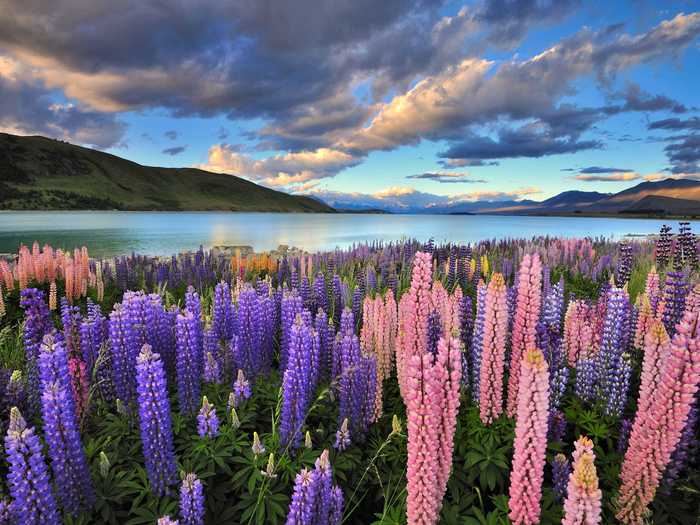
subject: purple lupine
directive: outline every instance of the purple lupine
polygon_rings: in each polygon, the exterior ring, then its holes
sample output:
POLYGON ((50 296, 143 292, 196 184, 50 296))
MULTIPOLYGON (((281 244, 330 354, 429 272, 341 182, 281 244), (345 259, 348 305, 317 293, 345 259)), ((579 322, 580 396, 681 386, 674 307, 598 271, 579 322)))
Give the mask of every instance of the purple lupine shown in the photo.
POLYGON ((663 292, 664 298, 664 310, 662 315, 662 319, 668 333, 672 337, 675 332, 676 325, 681 319, 685 306, 685 302, 688 291, 688 285, 685 278, 685 274, 681 271, 669 271, 666 275, 663 292))
POLYGON ((41 346, 38 364, 41 384, 42 414, 45 436, 54 479, 61 489, 58 493, 60 503, 66 512, 75 515, 82 509, 92 506, 95 500, 95 495, 86 456, 81 442, 75 402, 68 369, 68 359, 64 344, 54 339, 53 335, 47 335, 41 346))
POLYGON ((313 292, 314 302, 316 307, 322 309, 327 313, 329 311, 328 306, 328 300, 326 287, 325 276, 321 271, 316 276, 314 280, 313 287, 313 292))
POLYGON ((571 464, 564 454, 557 454, 551 462, 553 489, 556 501, 560 503, 566 499, 569 479, 572 472, 571 464))
POLYGON ((376 272, 373 266, 368 266, 367 271, 367 281, 366 279, 367 291, 368 293, 374 292, 377 288, 377 279, 376 272))
POLYGON ((564 413, 557 409, 550 410, 548 425, 549 426, 548 433, 548 440, 554 442, 563 442, 566 433, 567 423, 564 413))
POLYGON ((7 475, 7 483, 12 501, 10 505, 10 512, 15 522, 24 525, 59 525, 61 521, 53 494, 47 466, 42 453, 42 445, 33 427, 28 427, 19 410, 14 406, 10 412, 10 417, 5 442, 5 449, 9 471, 7 475))
POLYGON ((656 242, 655 251, 656 263, 659 268, 663 268, 668 264, 671 255, 672 239, 671 227, 664 224, 661 228, 659 236, 656 242))
POLYGON ((617 286, 621 287, 628 283, 631 274, 633 254, 632 251, 632 246, 627 242, 619 242, 619 255, 616 273, 616 282, 617 286))
POLYGON ((332 484, 332 470, 326 449, 315 462, 315 467, 312 471, 305 468, 295 477, 295 485, 285 525, 306 525, 310 524, 327 525, 339 525, 343 514, 343 497, 340 488, 332 484))
POLYGON ((181 486, 179 496, 179 501, 181 521, 182 525, 204 525, 204 499, 203 486, 201 480, 193 473, 189 473, 184 476, 181 486))
POLYGON ((107 319, 103 316, 99 305, 94 303, 88 298, 87 305, 87 315, 81 323, 79 331, 80 333, 80 346, 84 360, 89 371, 92 371, 100 355, 102 346, 107 339, 108 331, 107 319))
POLYGON ((283 373, 285 369, 286 371, 292 327, 298 314, 304 309, 302 297, 295 291, 293 290, 284 294, 282 299, 281 308, 280 360, 280 371, 283 373))
POLYGON ((215 354, 209 351, 205 354, 203 370, 203 379, 206 383, 219 384, 222 382, 221 369, 215 354))
POLYGON ((360 326, 362 319, 362 294, 360 289, 356 286, 353 290, 352 301, 352 312, 356 323, 360 326))
POLYGON ((303 302, 304 307, 310 311, 314 311, 314 299, 313 294, 308 276, 304 276, 302 280, 300 285, 299 294, 303 302))
POLYGON ((1 498, 0 501, 0 525, 11 525, 10 503, 9 499, 1 498))
POLYGON ((173 520, 169 515, 165 515, 165 516, 160 517, 157 522, 157 525, 180 525, 180 524, 179 520, 173 520))
POLYGON ((48 307, 45 301, 43 291, 33 288, 28 288, 20 292, 20 306, 25 310, 25 320, 23 328, 23 339, 26 363, 27 396, 28 400, 27 408, 31 417, 39 415, 41 407, 38 368, 39 349, 45 335, 53 329, 53 325, 48 307))
POLYGON ((164 366, 158 354, 154 353, 149 345, 144 345, 137 359, 136 374, 140 431, 146 468, 152 492, 157 496, 165 496, 169 491, 169 487, 176 482, 177 467, 176 467, 170 411, 164 366))
POLYGON ((336 432, 336 439, 333 447, 342 452, 351 445, 351 439, 350 432, 348 426, 349 422, 347 418, 345 418, 342 423, 340 427, 336 432))
POLYGON ((624 290, 617 288, 612 288, 608 294, 607 307, 601 342, 601 347, 596 357, 596 364, 599 374, 598 397, 605 405, 605 411, 607 415, 620 416, 626 404, 631 370, 629 358, 626 353, 629 340, 629 322, 630 312, 629 297, 624 290))
POLYGON ((331 290, 332 304, 332 312, 334 321, 338 322, 343 311, 342 286, 341 278, 338 274, 334 274, 333 277, 331 290))
POLYGON ((477 306, 470 352, 471 368, 470 366, 471 376, 471 390, 472 398, 477 405, 480 395, 480 375, 483 344, 483 339, 485 316, 485 300, 487 287, 483 281, 480 281, 477 286, 477 306))
POLYGON ((578 360, 576 364, 576 369, 575 392, 576 396, 583 401, 589 402, 594 399, 596 392, 596 385, 598 381, 598 371, 595 357, 586 357, 578 360))
POLYGON ((288 366, 284 373, 282 385, 282 401, 280 421, 280 441, 283 446, 288 446, 292 451, 300 446, 302 438, 301 430, 305 421, 307 412, 311 404, 318 377, 319 342, 318 337, 311 326, 304 322, 301 314, 298 315, 291 329, 288 366))
POLYGON ((200 437, 215 438, 219 432, 219 420, 215 408, 208 400, 205 395, 202 400, 202 404, 199 412, 197 416, 197 424, 198 434, 200 437))
POLYGON ((373 418, 376 392, 376 359, 374 355, 363 355, 360 346, 357 336, 348 334, 343 337, 339 335, 336 343, 337 347, 335 351, 339 358, 337 368, 338 380, 339 410, 338 426, 340 426, 344 419, 348 419, 351 438, 356 444, 364 442, 367 430, 373 418))
POLYGON ((632 420, 625 418, 620 421, 620 427, 618 440, 616 449, 620 455, 624 455, 626 452, 632 427, 632 420))
POLYGON ((250 398, 252 394, 250 383, 246 378, 244 373, 242 369, 239 369, 237 375, 236 379, 233 384, 233 391, 235 402, 234 407, 237 407, 240 402, 246 400, 250 398))
POLYGON ((235 311, 232 299, 230 287, 227 282, 220 282, 215 286, 212 307, 212 329, 216 337, 222 341, 230 341, 233 335, 235 326, 235 311))
POLYGON ((273 336, 275 329, 273 325, 275 317, 274 313, 275 303, 271 297, 260 297, 252 287, 246 285, 240 293, 238 301, 238 334, 232 341, 231 347, 234 369, 243 369, 247 378, 254 381, 258 375, 265 373, 271 368, 273 336))
POLYGON ((202 375, 202 349, 199 345, 202 339, 199 335, 201 331, 201 319, 196 318, 191 311, 187 310, 177 316, 176 325, 177 338, 176 359, 176 374, 180 409, 184 414, 193 415, 197 410, 200 394, 200 379, 202 375))
POLYGON ((175 366, 175 327, 177 312, 175 307, 169 310, 164 309, 160 295, 156 294, 151 294, 147 296, 145 319, 145 323, 148 328, 146 335, 146 341, 152 348, 154 352, 160 355, 165 367, 167 373, 174 374, 175 366))
POLYGON ((318 335, 319 341, 319 376, 327 379, 330 374, 332 363, 333 347, 335 339, 335 328, 332 322, 327 316, 323 310, 319 309, 316 315, 314 322, 315 329, 318 335))

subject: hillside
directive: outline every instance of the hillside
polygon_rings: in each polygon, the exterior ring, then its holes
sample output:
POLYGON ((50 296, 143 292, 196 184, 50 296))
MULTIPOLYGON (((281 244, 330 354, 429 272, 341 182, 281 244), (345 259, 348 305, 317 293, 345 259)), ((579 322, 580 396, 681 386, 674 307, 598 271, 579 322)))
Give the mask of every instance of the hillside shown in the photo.
POLYGON ((315 199, 292 195, 266 188, 232 175, 218 174, 192 168, 165 168, 144 166, 110 154, 38 136, 24 137, 0 133, 0 209, 108 209, 131 210, 207 210, 289 212, 335 212, 333 208, 315 199))

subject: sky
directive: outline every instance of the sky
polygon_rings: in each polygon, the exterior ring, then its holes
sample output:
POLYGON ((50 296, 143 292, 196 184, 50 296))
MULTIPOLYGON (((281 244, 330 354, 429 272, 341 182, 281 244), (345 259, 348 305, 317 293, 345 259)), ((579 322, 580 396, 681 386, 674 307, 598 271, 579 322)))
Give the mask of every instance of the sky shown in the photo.
POLYGON ((382 207, 390 209, 426 208, 478 201, 542 200, 567 190, 616 192, 650 179, 700 177, 700 1, 479 0, 472 2, 429 0, 232 0, 129 1, 125 0, 69 0, 48 4, 41 0, 0 0, 0 131, 25 135, 39 134, 101 149, 146 165, 199 168, 240 176, 274 189, 315 196, 337 206, 382 207))

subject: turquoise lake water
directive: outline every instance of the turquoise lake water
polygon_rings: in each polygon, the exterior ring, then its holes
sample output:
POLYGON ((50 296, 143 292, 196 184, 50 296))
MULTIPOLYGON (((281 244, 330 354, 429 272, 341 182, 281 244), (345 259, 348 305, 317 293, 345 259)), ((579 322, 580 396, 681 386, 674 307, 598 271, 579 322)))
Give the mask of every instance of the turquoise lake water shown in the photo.
MULTIPOLYGON (((649 219, 629 219, 466 215, 462 216, 426 215, 290 214, 206 212, 87 212, 0 212, 0 253, 16 252, 20 243, 31 244, 34 240, 64 248, 86 245, 94 256, 110 256, 134 252, 155 255, 165 255, 198 248, 200 244, 206 247, 217 245, 249 245, 260 251, 277 248, 281 244, 303 248, 310 251, 334 249, 365 241, 398 239, 412 237, 425 241, 432 237, 437 241, 470 242, 491 238, 528 237, 543 235, 572 237, 597 236, 618 239, 627 236, 657 233, 665 221, 649 219)), ((695 232, 700 231, 700 221, 692 224, 695 232)))

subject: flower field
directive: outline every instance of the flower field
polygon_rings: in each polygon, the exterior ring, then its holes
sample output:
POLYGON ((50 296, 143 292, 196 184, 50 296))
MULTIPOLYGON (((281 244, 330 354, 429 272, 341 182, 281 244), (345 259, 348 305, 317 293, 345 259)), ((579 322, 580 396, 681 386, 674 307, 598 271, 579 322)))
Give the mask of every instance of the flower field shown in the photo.
POLYGON ((319 253, 227 255, 203 250, 166 259, 135 255, 108 260, 91 259, 87 248, 66 252, 46 246, 21 247, 17 256, 0 264, 0 524, 312 524, 496 524, 697 523, 700 504, 698 425, 700 374, 700 288, 697 240, 685 222, 676 233, 666 226, 655 241, 617 242, 600 239, 535 238, 460 245, 404 241, 319 253))

